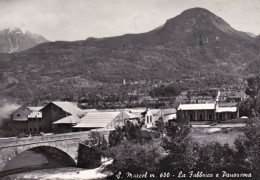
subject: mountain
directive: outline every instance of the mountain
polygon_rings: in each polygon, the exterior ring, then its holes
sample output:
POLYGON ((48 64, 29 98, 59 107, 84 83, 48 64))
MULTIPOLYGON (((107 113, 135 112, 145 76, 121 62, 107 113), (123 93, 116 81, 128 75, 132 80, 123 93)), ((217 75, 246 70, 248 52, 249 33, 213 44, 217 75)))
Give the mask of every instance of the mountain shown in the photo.
POLYGON ((255 37, 255 42, 259 44, 260 44, 260 35, 259 35, 255 37))
POLYGON ((49 42, 44 37, 36 34, 32 34, 32 33, 28 31, 24 32, 21 29, 17 28, 8 28, 10 29, 5 29, 0 31, 0 53, 11 53, 23 51, 29 49, 38 45, 42 43, 49 42))
POLYGON ((219 81, 224 84, 227 83, 235 83, 249 75, 260 72, 260 46, 256 41, 256 37, 251 36, 247 33, 235 30, 221 18, 207 10, 202 8, 194 8, 184 11, 179 15, 169 20, 163 25, 147 33, 135 34, 128 34, 121 36, 105 38, 89 38, 85 40, 72 42, 61 41, 44 43, 23 52, 12 54, 0 54, 0 84, 3 93, 11 96, 41 99, 47 98, 50 96, 59 97, 70 96, 72 93, 75 98, 81 91, 91 87, 96 91, 100 84, 109 86, 120 83, 125 78, 127 82, 139 80, 164 80, 169 81, 186 78, 194 78, 197 80, 206 79, 210 82, 219 81))

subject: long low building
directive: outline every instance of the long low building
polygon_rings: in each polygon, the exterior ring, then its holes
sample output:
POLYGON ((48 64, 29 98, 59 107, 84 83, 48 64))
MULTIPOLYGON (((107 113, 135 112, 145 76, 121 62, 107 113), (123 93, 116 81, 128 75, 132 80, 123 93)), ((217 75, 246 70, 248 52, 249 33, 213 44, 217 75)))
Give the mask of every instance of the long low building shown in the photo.
POLYGON ((216 106, 216 114, 217 120, 221 120, 234 119, 238 117, 239 117, 239 110, 237 106, 235 105, 232 106, 232 105, 227 106, 223 105, 222 106, 218 104, 216 106))
POLYGON ((93 112, 95 113, 88 113, 83 117, 81 118, 80 122, 73 126, 73 129, 77 129, 78 131, 95 129, 100 128, 114 129, 117 126, 123 126, 123 121, 121 112, 97 112, 99 113, 93 112))
POLYGON ((203 104, 180 104, 178 108, 177 109, 178 111, 182 111, 187 118, 191 121, 207 121, 222 120, 233 119, 239 117, 239 111, 237 107, 238 106, 222 106, 218 103, 205 103, 203 104))

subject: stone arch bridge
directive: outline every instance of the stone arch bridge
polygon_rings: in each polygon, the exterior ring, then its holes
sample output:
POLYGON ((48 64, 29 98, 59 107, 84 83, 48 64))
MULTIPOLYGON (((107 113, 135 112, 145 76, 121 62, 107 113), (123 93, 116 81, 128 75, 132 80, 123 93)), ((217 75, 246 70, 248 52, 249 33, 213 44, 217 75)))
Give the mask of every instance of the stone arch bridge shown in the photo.
POLYGON ((89 132, 75 132, 75 133, 53 134, 54 135, 39 136, 23 138, 14 138, 0 139, 0 173, 6 165, 15 157, 19 154, 27 150, 38 147, 51 147, 63 152, 77 164, 78 151, 79 143, 84 141, 89 138, 89 132))

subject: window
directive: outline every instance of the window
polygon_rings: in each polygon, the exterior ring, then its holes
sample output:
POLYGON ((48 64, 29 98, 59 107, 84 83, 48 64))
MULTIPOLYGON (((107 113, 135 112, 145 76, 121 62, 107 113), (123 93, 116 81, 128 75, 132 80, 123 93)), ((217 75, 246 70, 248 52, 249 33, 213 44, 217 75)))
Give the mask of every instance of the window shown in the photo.
POLYGON ((219 114, 219 119, 222 120, 222 114, 219 114))
POLYGON ((24 129, 24 132, 26 132, 26 129, 24 129))
POLYGON ((39 127, 39 131, 41 131, 41 127, 39 127))
POLYGON ((149 116, 147 116, 147 123, 149 123, 149 116))
POLYGON ((203 118, 202 114, 199 115, 200 120, 204 119, 203 118))
POLYGON ((234 117, 234 115, 232 114, 230 116, 232 120, 234 117))
POLYGON ((36 132, 36 128, 34 128, 34 132, 36 132))
POLYGON ((150 116, 150 121, 152 124, 152 116, 150 116))
POLYGON ((20 117, 20 114, 17 114, 17 117, 20 117))
POLYGON ((30 132, 32 132, 32 128, 30 128, 30 132))
POLYGON ((209 114, 209 120, 212 120, 212 114, 209 114))
POLYGON ((193 116, 194 115, 190 114, 190 120, 193 120, 193 116))

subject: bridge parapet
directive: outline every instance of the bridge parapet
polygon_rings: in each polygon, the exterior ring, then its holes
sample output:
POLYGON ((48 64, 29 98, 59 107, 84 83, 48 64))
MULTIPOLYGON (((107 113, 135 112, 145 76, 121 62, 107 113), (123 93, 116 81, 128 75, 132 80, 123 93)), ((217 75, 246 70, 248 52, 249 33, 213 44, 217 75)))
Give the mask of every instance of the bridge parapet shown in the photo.
POLYGON ((36 143, 45 142, 49 142, 60 141, 68 139, 78 139, 81 141, 83 141, 89 138, 89 136, 90 132, 75 132, 73 133, 54 134, 50 135, 42 136, 37 136, 21 138, 16 138, 4 139, 0 140, 0 148, 2 148, 10 146, 20 146, 26 144, 36 143))

